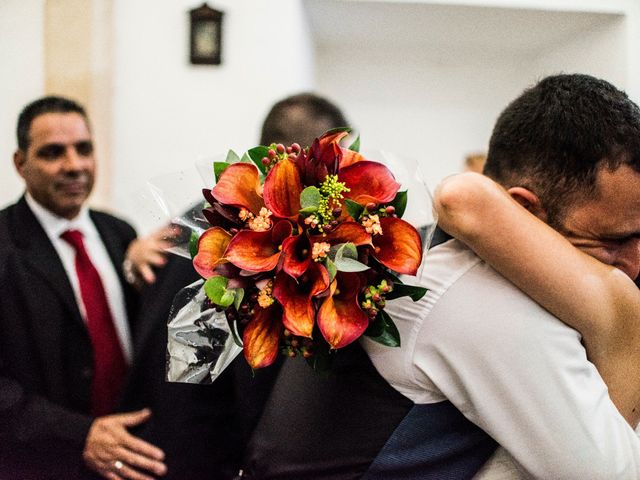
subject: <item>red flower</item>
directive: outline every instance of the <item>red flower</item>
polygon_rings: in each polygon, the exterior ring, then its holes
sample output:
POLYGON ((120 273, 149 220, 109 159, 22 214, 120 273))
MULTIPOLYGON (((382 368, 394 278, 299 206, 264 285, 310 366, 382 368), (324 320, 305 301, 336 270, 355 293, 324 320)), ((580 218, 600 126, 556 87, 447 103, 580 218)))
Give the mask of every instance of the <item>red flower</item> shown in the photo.
POLYGON ((324 337, 331 347, 336 349, 341 348, 351 343, 361 336, 369 325, 369 318, 359 305, 358 296, 362 287, 359 274, 339 272, 330 286, 330 295, 324 300, 317 314, 318 325, 324 337))
POLYGON ((265 206, 265 202, 259 193, 261 188, 258 169, 252 164, 239 162, 228 166, 220 176, 216 184, 211 192, 212 196, 220 203, 246 209, 257 216, 261 208, 265 206))
POLYGON ((232 237, 230 233, 219 227, 212 227, 204 232, 201 236, 198 242, 198 252, 192 261, 195 269, 203 278, 207 279, 216 275, 216 267, 226 262, 224 254, 229 243, 232 237))
POLYGON ((422 259, 422 244, 420 236, 416 229, 411 225, 405 221, 398 218, 390 217, 384 217, 380 219, 383 235, 374 235, 372 239, 374 247, 374 257, 384 265, 392 270, 402 274, 416 275, 422 259))
POLYGON ((285 220, 281 220, 274 225, 270 230, 260 232, 249 230, 243 230, 237 233, 231 240, 228 245, 225 255, 225 259, 241 269, 256 272, 266 272, 272 270, 277 266, 281 253, 281 246, 284 240, 290 236, 292 232, 292 226, 290 222, 285 220))
POLYGON ((271 169, 266 178, 263 191, 264 201, 268 209, 277 217, 295 220, 300 209, 300 195, 303 189, 302 183, 300 177, 299 172, 294 162, 287 158, 280 161, 271 169))
POLYGON ((312 300, 320 293, 326 290, 329 286, 329 275, 325 267, 319 263, 313 262, 306 272, 298 281, 282 271, 276 276, 273 295, 283 307, 283 323, 286 328, 296 335, 311 338, 312 333, 315 322, 315 308, 312 300))
POLYGON ((253 369, 261 368, 270 365, 276 360, 279 350, 279 344, 284 328, 281 320, 282 312, 281 308, 278 304, 274 304, 270 307, 265 309, 258 307, 256 313, 245 329, 243 335, 244 355, 246 360, 253 369))

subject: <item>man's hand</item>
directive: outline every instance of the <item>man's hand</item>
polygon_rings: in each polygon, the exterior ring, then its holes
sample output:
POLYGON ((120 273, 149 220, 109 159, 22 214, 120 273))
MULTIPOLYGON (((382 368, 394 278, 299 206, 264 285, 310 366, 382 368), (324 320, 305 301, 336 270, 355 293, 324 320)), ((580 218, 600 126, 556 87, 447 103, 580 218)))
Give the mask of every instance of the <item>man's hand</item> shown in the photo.
POLYGON ((135 283, 140 280, 148 284, 155 283, 156 277, 152 267, 160 267, 166 265, 166 250, 173 246, 172 239, 176 237, 180 232, 176 227, 167 226, 159 229, 145 237, 141 237, 134 240, 129 246, 126 253, 125 268, 127 279, 130 283, 135 283))
POLYGON ((164 461, 164 452, 155 446, 132 435, 127 431, 127 427, 131 427, 145 422, 150 418, 151 412, 148 408, 134 412, 104 416, 95 419, 90 428, 85 444, 83 455, 84 461, 90 468, 106 478, 112 480, 130 479, 135 480, 153 480, 154 476, 162 476, 168 471, 164 461))

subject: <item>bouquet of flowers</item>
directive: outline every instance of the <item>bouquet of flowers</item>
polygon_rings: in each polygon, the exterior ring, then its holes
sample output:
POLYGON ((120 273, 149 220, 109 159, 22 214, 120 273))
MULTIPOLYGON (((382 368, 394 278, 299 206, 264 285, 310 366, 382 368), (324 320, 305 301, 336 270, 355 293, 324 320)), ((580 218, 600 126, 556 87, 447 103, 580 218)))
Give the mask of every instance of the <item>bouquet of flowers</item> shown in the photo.
POLYGON ((227 352, 242 350, 249 365, 255 369, 271 365, 281 352, 290 357, 301 355, 317 368, 324 368, 334 352, 365 335, 388 346, 400 346, 398 330, 385 310, 386 302, 402 296, 410 296, 415 302, 425 294, 425 288, 404 284, 397 275, 415 275, 422 261, 423 245, 417 229, 402 218, 407 204, 407 194, 384 164, 365 159, 359 152, 359 138, 347 149, 338 143, 350 132, 347 128, 328 131, 303 150, 298 144, 261 146, 251 149, 241 158, 231 151, 226 162, 214 162, 216 182, 214 187, 203 191, 207 204, 202 213, 212 226, 199 236, 193 235, 191 246, 194 267, 204 280, 203 285, 192 286, 175 307, 170 320, 169 379, 184 380, 191 377, 184 370, 208 365, 214 377, 232 358, 227 352), (183 349, 171 348, 172 337, 196 349, 189 362, 183 349), (171 357, 181 358, 181 366, 172 373, 171 357), (198 331, 189 333, 184 329, 186 324, 195 325, 198 331))

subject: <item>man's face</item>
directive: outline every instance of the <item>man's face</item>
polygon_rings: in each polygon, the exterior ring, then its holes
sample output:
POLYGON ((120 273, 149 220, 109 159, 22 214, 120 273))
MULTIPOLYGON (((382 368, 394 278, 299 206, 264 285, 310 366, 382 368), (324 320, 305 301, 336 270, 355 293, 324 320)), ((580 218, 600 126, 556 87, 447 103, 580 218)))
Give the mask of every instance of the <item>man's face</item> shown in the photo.
POLYGON ((50 211, 64 218, 71 219, 77 215, 92 189, 94 181, 95 167, 92 138, 85 120, 81 114, 74 113, 48 113, 40 115, 33 120, 29 133, 30 142, 27 151, 18 150, 14 156, 14 163, 18 172, 25 181, 27 190, 35 200, 50 211))
POLYGON ((624 165, 613 172, 603 167, 598 173, 596 194, 567 209, 559 229, 564 236, 574 245, 586 253, 607 264, 617 267, 634 280, 640 272, 640 174, 628 166, 624 165))

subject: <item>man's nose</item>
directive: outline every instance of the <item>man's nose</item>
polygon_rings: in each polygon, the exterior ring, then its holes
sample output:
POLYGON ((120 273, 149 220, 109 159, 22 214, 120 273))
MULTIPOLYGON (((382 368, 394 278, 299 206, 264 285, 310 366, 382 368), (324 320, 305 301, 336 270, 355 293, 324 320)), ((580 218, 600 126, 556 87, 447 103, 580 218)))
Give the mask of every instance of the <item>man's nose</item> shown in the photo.
POLYGON ((635 280, 638 276, 640 272, 640 239, 632 239, 625 243, 625 245, 619 250, 615 265, 619 269, 621 270, 631 278, 635 280))
POLYGON ((65 148, 63 167, 68 171, 76 171, 81 169, 83 164, 83 159, 78 153, 74 145, 70 145, 65 148))

